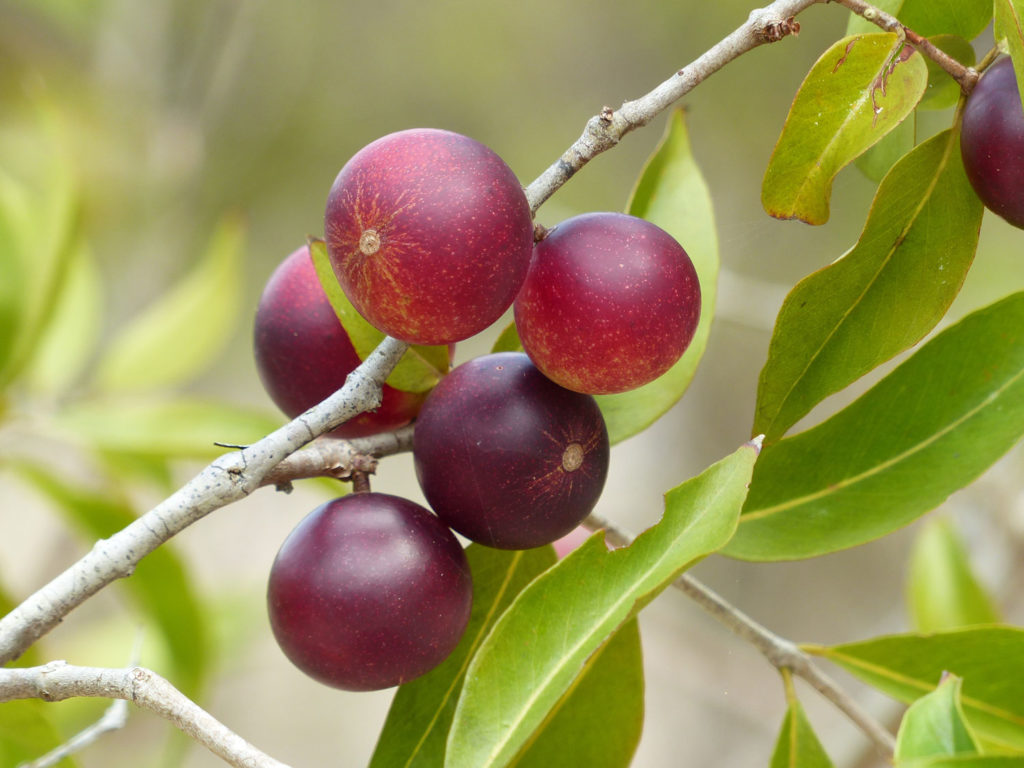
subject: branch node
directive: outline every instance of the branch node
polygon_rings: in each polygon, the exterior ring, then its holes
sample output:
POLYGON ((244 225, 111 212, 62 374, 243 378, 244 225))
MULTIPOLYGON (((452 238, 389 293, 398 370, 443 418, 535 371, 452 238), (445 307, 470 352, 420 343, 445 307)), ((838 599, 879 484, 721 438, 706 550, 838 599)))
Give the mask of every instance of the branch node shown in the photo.
POLYGON ((793 16, 783 19, 768 20, 758 32, 759 36, 766 42, 777 42, 790 35, 797 36, 801 27, 800 22, 796 20, 793 16))

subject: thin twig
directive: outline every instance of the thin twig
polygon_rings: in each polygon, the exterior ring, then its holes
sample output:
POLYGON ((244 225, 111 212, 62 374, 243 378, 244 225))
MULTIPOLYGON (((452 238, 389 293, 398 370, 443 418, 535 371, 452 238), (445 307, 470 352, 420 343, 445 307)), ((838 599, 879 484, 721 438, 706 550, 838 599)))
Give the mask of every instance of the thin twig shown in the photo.
POLYGON ((931 41, 904 25, 895 17, 863 0, 832 0, 843 6, 884 30, 903 34, 908 42, 937 64, 957 82, 964 93, 970 93, 979 78, 978 71, 961 63, 934 45, 931 41))
POLYGON ((798 33, 799 27, 794 16, 823 0, 778 0, 765 7, 751 11, 747 21, 700 56, 644 96, 624 103, 617 111, 607 107, 588 121, 581 137, 554 163, 525 189, 533 213, 590 160, 614 146, 628 133, 645 125, 711 75, 739 56, 761 45, 777 41, 788 35, 798 33))
POLYGON ((129 576, 143 557, 206 514, 245 497, 261 485, 267 474, 285 458, 313 439, 359 413, 379 406, 382 383, 407 349, 407 345, 387 337, 348 378, 344 386, 329 398, 263 439, 242 450, 221 456, 175 493, 110 538, 98 541, 89 553, 31 596, 0 620, 0 665, 12 660, 55 626, 72 610, 113 581, 129 576))
POLYGON ((54 702, 76 697, 92 697, 126 700, 150 711, 169 721, 231 765, 240 768, 289 768, 282 763, 265 754, 233 732, 179 691, 165 679, 154 672, 138 666, 116 669, 74 666, 62 661, 55 661, 43 666, 27 668, 0 668, 0 702, 31 698, 54 702))
MULTIPOLYGON (((673 582, 672 586, 681 591, 734 633, 754 646, 779 670, 787 669, 807 682, 839 709, 864 732, 884 755, 891 759, 895 746, 895 740, 891 733, 874 718, 815 664, 811 656, 794 643, 777 635, 738 609, 691 575, 684 573, 673 582)), ((606 540, 615 547, 628 546, 634 539, 596 515, 591 515, 583 522, 588 529, 605 531, 606 540)))

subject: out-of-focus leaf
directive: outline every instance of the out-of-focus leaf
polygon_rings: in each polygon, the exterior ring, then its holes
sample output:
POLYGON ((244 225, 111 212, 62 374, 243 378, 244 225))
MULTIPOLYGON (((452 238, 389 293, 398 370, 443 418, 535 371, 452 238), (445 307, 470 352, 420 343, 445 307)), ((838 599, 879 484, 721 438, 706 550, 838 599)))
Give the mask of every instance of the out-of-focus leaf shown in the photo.
MULTIPOLYGON (((961 95, 961 88, 957 82, 930 58, 925 58, 928 69, 928 87, 919 108, 936 110, 949 108, 956 105, 961 95)), ((976 59, 974 49, 968 41, 959 36, 946 34, 933 37, 930 42, 965 66, 973 66, 976 59)))
MULTIPOLYGON (((386 336, 367 322, 351 304, 339 284, 331 266, 324 241, 310 237, 308 245, 317 275, 328 299, 348 335, 357 354, 364 360, 386 336)), ((450 350, 447 345, 426 346, 420 345, 411 345, 386 381, 394 388, 410 392, 423 392, 431 390, 449 370, 450 350)))
POLYGON ((542 768, 577 765, 593 768, 627 768, 630 764, 641 736, 644 712, 644 684, 641 646, 638 621, 634 618, 624 625, 588 659, 581 674, 555 707, 523 751, 509 764, 510 768, 542 768))
POLYGON ((495 622, 522 588, 557 560, 550 546, 522 551, 499 550, 472 543, 466 551, 473 577, 473 601, 470 621, 459 645, 441 665, 425 675, 402 686, 394 697, 369 768, 432 768, 443 764, 447 736, 469 661, 495 622))
POLYGON ((597 533, 526 587, 499 620, 470 663, 449 736, 445 768, 493 768, 506 765, 523 747, 576 679, 590 657, 618 627, 634 615, 691 563, 722 546, 732 533, 757 451, 750 443, 667 494, 664 518, 625 548, 608 552, 602 535, 597 533))
POLYGON ((36 391, 57 395, 68 391, 76 382, 94 349, 100 333, 102 314, 102 282, 97 266, 89 251, 79 247, 68 264, 68 272, 53 313, 31 358, 26 374, 31 387, 36 391))
POLYGON ((491 351, 492 353, 507 352, 522 352, 523 348, 514 321, 503 330, 493 345, 491 351))
POLYGON ((921 55, 903 43, 893 32, 847 37, 834 44, 814 65, 798 91, 768 166, 762 186, 762 204, 769 215, 785 219, 799 219, 811 224, 821 224, 828 220, 832 182, 837 172, 879 140, 911 113, 923 94, 927 83, 927 68, 921 55))
MULTIPOLYGON (((36 700, 19 700, 0 704, 0 765, 13 767, 37 759, 65 742, 49 717, 54 704, 36 700)), ((73 768, 76 764, 71 758, 65 758, 55 764, 56 768, 73 768)))
POLYGON ((799 701, 793 698, 790 703, 777 740, 769 768, 834 768, 832 763, 812 728, 799 701))
POLYGON ((280 418, 264 411, 222 402, 180 398, 168 400, 144 399, 126 400, 109 398, 73 403, 57 416, 58 424, 89 444, 101 450, 162 457, 211 458, 225 452, 215 442, 247 446, 281 426, 280 418))
MULTIPOLYGON (((992 17, 992 0, 877 0, 872 5, 898 18, 916 33, 926 37, 949 34, 971 40, 983 31, 992 17)), ((877 31, 878 27, 858 14, 851 13, 846 34, 864 33, 877 31)))
POLYGON ((823 399, 917 342, 938 323, 959 291, 975 253, 983 208, 967 179, 960 156, 958 134, 949 129, 921 144, 894 167, 880 185, 859 242, 841 259, 802 280, 787 297, 778 316, 765 368, 761 371, 753 434, 765 434, 767 443, 775 441, 823 399))
POLYGON ((948 519, 937 518, 926 523, 919 531, 910 554, 907 593, 911 617, 915 628, 922 632, 937 631, 978 624, 997 623, 1000 619, 993 602, 972 572, 966 552, 948 519))
POLYGON ((855 164, 860 171, 871 180, 879 183, 898 161, 912 151, 915 145, 916 133, 916 117, 912 115, 897 126, 877 143, 856 159, 855 164))
POLYGON ((957 35, 970 41, 982 33, 992 18, 993 9, 992 0, 904 0, 897 16, 904 24, 919 34, 930 38, 939 35, 957 35))
POLYGON ((750 560, 777 560, 810 557, 852 546, 886 535, 937 506, 953 491, 968 485, 1024 435, 1024 293, 1018 293, 972 314, 938 335, 858 400, 818 426, 764 449, 758 462, 736 534, 723 551, 729 555, 750 560))
POLYGON ((995 14, 994 33, 996 38, 1010 54, 1015 72, 1018 85, 1019 92, 1024 93, 1024 0, 995 0, 994 9, 995 14))
POLYGON ((60 114, 41 98, 37 103, 37 139, 33 145, 39 149, 21 158, 23 166, 17 174, 5 169, 0 175, 0 245, 13 250, 2 260, 11 266, 12 291, 19 291, 16 298, 6 297, 0 310, 0 323, 13 324, 15 331, 10 337, 0 340, 0 389, 19 375, 37 345, 39 336, 49 319, 79 234, 79 201, 74 159, 66 136, 66 127, 60 114))
POLYGON ((706 346, 714 312, 719 264, 719 252, 710 192, 693 156, 683 110, 676 110, 671 116, 664 136, 645 166, 631 196, 627 209, 630 214, 648 220, 672 235, 685 249, 697 272, 701 289, 701 317, 693 339, 683 356, 663 376, 641 387, 624 393, 595 397, 605 417, 611 442, 616 443, 645 429, 676 403, 690 385, 706 346))
POLYGON ((108 393, 148 392, 170 388, 194 378, 213 362, 233 336, 239 319, 242 280, 241 257, 244 239, 244 225, 240 219, 232 216, 224 219, 212 237, 204 255, 185 277, 131 321, 116 335, 98 367, 95 384, 99 390, 108 393))
MULTIPOLYGON (((208 672, 209 656, 203 612, 184 566, 170 545, 164 545, 145 557, 124 584, 139 608, 159 630, 168 647, 174 666, 173 680, 178 688, 194 699, 201 690, 208 672)), ((19 463, 15 468, 54 504, 77 529, 90 539, 107 538, 135 520, 135 513, 128 503, 120 499, 116 489, 110 488, 101 494, 74 487, 59 478, 49 469, 37 464, 19 463)))
POLYGON ((0 376, 0 387, 11 377, 4 373, 19 345, 19 335, 22 331, 24 304, 27 297, 25 287, 26 281, 22 259, 29 223, 27 192, 14 180, 0 170, 0 276, 0 376))
POLYGON ((911 634, 888 636, 855 643, 827 646, 808 645, 803 647, 809 652, 838 664, 870 685, 899 700, 909 703, 932 691, 945 672, 963 679, 961 702, 964 715, 975 733, 986 740, 1014 749, 1024 749, 1024 629, 986 626, 919 635, 911 634))

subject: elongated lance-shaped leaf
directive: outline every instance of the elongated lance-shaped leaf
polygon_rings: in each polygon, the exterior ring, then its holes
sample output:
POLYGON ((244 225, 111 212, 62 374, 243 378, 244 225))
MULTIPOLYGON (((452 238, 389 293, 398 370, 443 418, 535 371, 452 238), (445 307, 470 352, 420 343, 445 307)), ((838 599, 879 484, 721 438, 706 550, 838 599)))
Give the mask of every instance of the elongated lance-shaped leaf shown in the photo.
POLYGON ((771 216, 786 219, 799 219, 811 224, 821 224, 828 220, 831 189, 835 175, 907 117, 922 97, 927 83, 927 69, 921 55, 908 46, 893 32, 849 36, 834 44, 814 65, 798 91, 768 166, 762 186, 762 205, 771 216))
POLYGON ((645 429, 676 403, 690 385, 706 346, 714 313, 719 265, 719 251, 710 191, 693 156, 683 110, 675 110, 671 116, 664 136, 645 166, 631 196, 627 209, 630 214, 650 221, 669 233, 683 246, 697 271, 701 293, 701 317, 691 343, 681 358, 663 375, 642 387, 623 393, 596 397, 605 418, 611 443, 616 443, 645 429))
POLYGON ((181 384, 200 374, 212 363, 232 337, 238 322, 241 305, 241 257, 244 239, 244 226, 239 218, 226 217, 213 235, 203 256, 185 276, 122 329, 115 337, 97 369, 96 386, 101 391, 109 393, 145 392, 167 389, 181 384))
POLYGON ((638 620, 633 618, 620 627, 587 661, 583 670, 518 755, 509 764, 509 768, 549 768, 553 766, 581 765, 590 768, 628 768, 639 743, 644 720, 644 687, 642 653, 638 620))
MULTIPOLYGON (((317 275, 331 305, 343 326, 358 356, 364 360, 386 336, 367 322, 358 312, 345 295, 333 271, 324 240, 309 238, 308 245, 317 275)), ((450 352, 448 345, 433 346, 411 345, 386 382, 394 388, 410 392, 423 392, 432 389, 449 370, 450 352)))
POLYGON ((923 143, 906 156, 883 179, 858 243, 842 259, 802 280, 787 297, 777 319, 766 364, 760 376, 753 434, 765 434, 768 443, 775 441, 825 397, 841 389, 885 361, 916 343, 938 323, 960 290, 976 250, 983 208, 967 179, 960 156, 958 132, 948 130, 923 143))
POLYGON ((863 396, 819 426, 765 448, 757 465, 737 532, 724 550, 727 555, 753 560, 777 560, 810 557, 860 544, 890 533, 941 503, 950 493, 969 484, 1024 435, 1024 293, 1018 293, 973 313, 935 337, 863 396))
POLYGON ((994 18, 995 36, 1004 45, 1011 57, 1016 76, 1019 91, 1024 93, 1024 0, 995 0, 994 9, 994 18))
POLYGON ((732 534, 757 452, 756 444, 749 444, 668 493, 663 520, 637 538, 631 546, 609 553, 599 532, 524 589, 494 627, 470 665, 450 733, 445 768, 494 768, 507 765, 528 740, 580 673, 589 658, 611 634, 693 562, 722 546, 732 534))
POLYGON ((904 634, 833 646, 804 645, 806 651, 834 662, 872 686, 901 701, 910 703, 933 691, 944 673, 952 674, 962 678, 961 705, 967 721, 979 739, 1019 750, 1024 748, 1024 629, 1004 626, 984 626, 927 634, 904 634))
POLYGON ((459 645, 442 664, 427 674, 402 686, 393 699, 369 768, 433 768, 443 764, 447 736, 469 662, 490 629, 518 593, 532 580, 557 561, 551 546, 522 551, 504 551, 473 544, 466 551, 473 578, 473 600, 471 617, 459 645))
POLYGON ((950 520, 943 518, 925 521, 918 533, 911 550, 908 567, 907 600, 914 627, 919 631, 935 631, 979 624, 999 622, 999 614, 992 600, 974 575, 965 549, 950 520))
POLYGON ((897 736, 895 751, 895 763, 899 766, 919 758, 971 754, 978 754, 978 745, 967 723, 962 710, 961 699, 962 680, 954 675, 947 675, 934 691, 920 698, 912 704, 903 717, 897 736))

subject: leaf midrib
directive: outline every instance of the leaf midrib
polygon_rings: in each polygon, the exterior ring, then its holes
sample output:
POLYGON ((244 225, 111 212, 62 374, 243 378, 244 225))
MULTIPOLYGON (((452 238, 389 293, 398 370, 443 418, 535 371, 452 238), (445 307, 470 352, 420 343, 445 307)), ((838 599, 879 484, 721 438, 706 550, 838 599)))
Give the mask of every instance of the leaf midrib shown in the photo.
POLYGON ((883 273, 891 264, 894 256, 906 240, 907 236, 919 219, 927 203, 931 201, 940 177, 946 168, 950 157, 954 134, 950 132, 938 169, 931 179, 925 193, 921 198, 918 204, 874 273, 854 302, 840 317, 822 342, 809 358, 806 364, 784 394, 776 411, 775 417, 767 427, 772 427, 789 402, 794 392, 825 349, 830 345, 834 337, 846 323, 854 311, 862 305, 864 298, 877 283, 883 273))
POLYGON ((864 471, 834 483, 830 483, 823 489, 768 507, 763 508, 741 515, 740 523, 761 519, 826 497, 872 477, 892 467, 926 449, 975 416, 993 403, 1006 391, 1024 377, 1024 369, 1021 369, 998 388, 994 390, 979 403, 954 420, 925 439, 906 450, 864 471))

